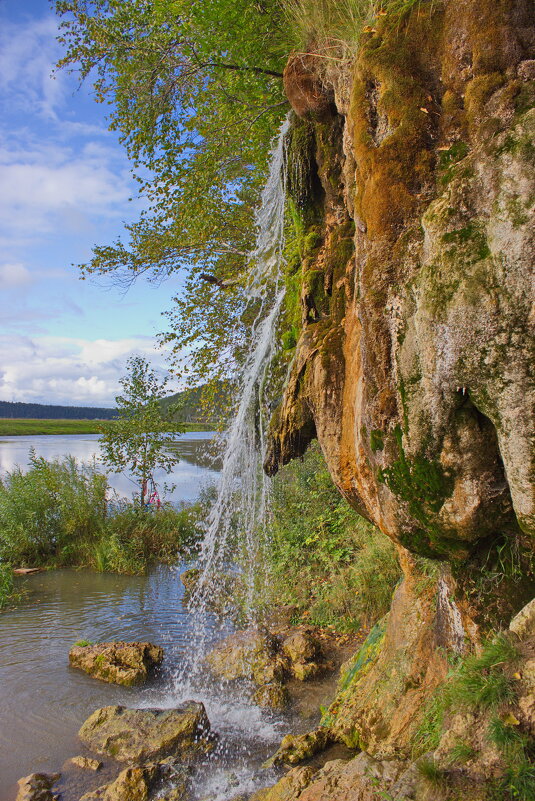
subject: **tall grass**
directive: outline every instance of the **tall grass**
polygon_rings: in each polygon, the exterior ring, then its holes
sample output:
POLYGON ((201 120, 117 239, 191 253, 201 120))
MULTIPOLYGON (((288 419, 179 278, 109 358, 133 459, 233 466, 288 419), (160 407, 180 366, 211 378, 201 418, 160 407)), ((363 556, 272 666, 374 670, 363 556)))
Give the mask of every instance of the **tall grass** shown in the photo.
POLYGON ((30 455, 30 469, 25 473, 17 467, 0 482, 0 561, 23 566, 39 566, 52 563, 71 564, 77 561, 80 543, 87 543, 101 535, 106 515, 106 478, 90 466, 80 466, 72 457, 49 462, 32 451, 30 455))
POLYGON ((272 588, 275 599, 296 606, 297 614, 307 621, 320 625, 331 625, 341 630, 351 630, 370 625, 388 611, 394 586, 401 575, 394 546, 380 531, 353 511, 334 487, 318 447, 313 445, 301 461, 294 461, 283 469, 275 479, 272 542, 270 556, 273 579, 272 588))
POLYGON ((360 36, 365 26, 371 26, 378 15, 401 15, 407 12, 414 6, 426 0, 281 0, 282 9, 287 21, 292 48, 299 52, 312 53, 325 59, 339 61, 353 57, 358 46, 360 36))
POLYGON ((126 573, 141 573, 153 561, 176 562, 184 551, 192 548, 201 536, 198 520, 199 510, 193 506, 177 510, 168 505, 154 513, 124 500, 110 505, 107 501, 108 486, 106 477, 97 471, 94 465, 80 465, 71 457, 50 462, 30 452, 30 466, 27 473, 15 468, 0 483, 0 564, 7 566, 85 566, 99 570, 126 573))
POLYGON ((14 586, 14 578, 12 569, 10 565, 0 563, 0 610, 1 610, 17 599, 14 586))

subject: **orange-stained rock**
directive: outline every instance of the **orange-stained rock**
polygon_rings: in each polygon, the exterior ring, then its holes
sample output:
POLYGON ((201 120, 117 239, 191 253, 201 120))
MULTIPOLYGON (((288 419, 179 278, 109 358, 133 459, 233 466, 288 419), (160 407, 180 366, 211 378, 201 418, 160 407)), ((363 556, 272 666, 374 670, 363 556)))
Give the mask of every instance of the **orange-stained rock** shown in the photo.
POLYGON ((300 117, 312 118, 317 120, 330 115, 334 108, 334 95, 332 89, 324 85, 319 74, 319 65, 322 60, 312 54, 294 53, 289 59, 284 70, 283 77, 284 91, 296 114, 300 117))
MULTIPOLYGON (((535 530, 535 391, 533 372, 535 286, 532 269, 535 233, 529 214, 535 189, 531 145, 535 132, 531 59, 534 36, 532 5, 527 1, 463 0, 459 3, 419 5, 402 18, 381 15, 360 41, 342 103, 335 81, 330 85, 340 105, 329 123, 314 124, 315 170, 323 188, 313 200, 317 207, 312 224, 317 244, 306 252, 301 265, 301 331, 281 407, 274 416, 265 468, 269 474, 304 451, 312 438, 317 437, 334 481, 351 504, 412 553, 462 562, 504 532, 522 549, 531 549, 535 530)), ((298 114, 306 114, 328 97, 329 74, 317 58, 291 56, 286 73, 287 94, 298 114)), ((526 588, 495 608, 495 624, 503 623, 527 601, 526 588)))

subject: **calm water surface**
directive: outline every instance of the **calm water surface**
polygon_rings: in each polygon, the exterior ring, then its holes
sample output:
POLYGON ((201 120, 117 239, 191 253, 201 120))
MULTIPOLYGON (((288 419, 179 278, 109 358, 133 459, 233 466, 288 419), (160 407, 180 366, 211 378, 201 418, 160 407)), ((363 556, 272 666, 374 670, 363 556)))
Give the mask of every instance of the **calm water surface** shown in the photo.
MULTIPOLYGON (((17 608, 0 613, 0 801, 15 801, 17 779, 34 771, 59 771, 67 758, 81 752, 77 732, 83 721, 98 707, 109 704, 173 707, 189 696, 204 703, 213 729, 221 735, 219 752, 215 761, 201 769, 203 776, 199 784, 199 799, 208 795, 221 801, 237 794, 236 780, 245 791, 257 786, 259 765, 275 748, 283 732, 280 722, 242 699, 239 690, 233 696, 209 685, 194 688, 180 685, 176 676, 195 635, 191 617, 182 604, 183 587, 178 576, 184 567, 160 566, 145 577, 131 577, 66 569, 41 573, 16 580, 27 595, 17 608), (68 666, 68 651, 80 638, 93 641, 126 640, 151 640, 165 649, 165 659, 159 674, 145 688, 123 688, 98 681, 68 666)), ((50 459, 72 454, 79 460, 88 461, 98 452, 98 435, 4 437, 0 441, 0 472, 26 466, 29 448, 33 447, 38 455, 50 459)), ((181 460, 170 480, 178 485, 171 499, 176 502, 195 500, 202 486, 217 481, 218 467, 206 453, 211 433, 184 434, 177 446, 181 460)), ((221 639, 230 628, 208 616, 205 622, 211 639, 221 639)), ((125 476, 110 475, 110 483, 120 493, 129 497, 133 487, 125 476)))
MULTIPOLYGON (((173 472, 168 475, 163 471, 156 472, 154 476, 162 496, 162 487, 164 483, 177 485, 173 492, 167 494, 166 498, 175 502, 196 500, 202 486, 214 483, 218 478, 219 465, 211 453, 210 444, 214 437, 214 432, 189 432, 180 436, 176 444, 176 450, 180 459, 173 472)), ((84 435, 41 435, 0 437, 0 474, 11 471, 17 466, 24 470, 29 464, 28 459, 30 448, 34 449, 37 456, 50 460, 64 457, 69 454, 75 457, 78 461, 89 462, 99 457, 98 433, 84 435)), ((124 497, 130 498, 137 487, 126 473, 108 473, 108 479, 111 487, 124 497)))
POLYGON ((0 613, 0 799, 9 798, 8 789, 18 778, 34 771, 51 771, 59 769, 66 758, 77 752, 76 732, 85 718, 100 706, 119 703, 141 705, 148 691, 132 688, 122 688, 96 681, 68 666, 68 650, 77 640, 106 641, 117 639, 134 640, 152 640, 166 649, 166 663, 157 687, 163 686, 178 663, 191 633, 188 616, 181 604, 182 588, 178 570, 162 566, 146 577, 131 577, 72 570, 60 570, 37 574, 18 581, 20 586, 24 586, 28 595, 21 607, 0 613))

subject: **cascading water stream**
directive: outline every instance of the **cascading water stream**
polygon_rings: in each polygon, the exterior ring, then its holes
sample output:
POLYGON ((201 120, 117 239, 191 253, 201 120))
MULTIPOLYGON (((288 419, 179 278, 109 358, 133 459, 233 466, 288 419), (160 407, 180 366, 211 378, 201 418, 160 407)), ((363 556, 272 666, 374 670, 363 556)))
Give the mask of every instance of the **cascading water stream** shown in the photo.
POLYGON ((203 771, 199 796, 221 801, 236 795, 236 786, 231 793, 226 786, 229 767, 238 781, 240 792, 249 792, 257 786, 259 765, 280 738, 280 724, 232 689, 214 685, 207 673, 204 657, 214 630, 214 616, 210 611, 210 601, 222 575, 234 572, 245 585, 245 603, 253 601, 255 577, 261 568, 269 511, 270 481, 262 469, 267 430, 266 391, 269 387, 270 370, 276 351, 277 326, 284 297, 282 274, 284 239, 287 155, 285 151, 290 123, 288 117, 281 127, 276 145, 272 151, 270 171, 255 218, 257 230, 256 246, 249 256, 250 276, 246 291, 255 313, 255 320, 251 328, 248 352, 241 374, 236 414, 224 438, 225 446, 217 497, 213 506, 199 557, 200 578, 189 604, 192 617, 193 633, 191 647, 175 677, 173 696, 167 699, 171 705, 191 697, 204 702, 213 728, 221 737, 216 753, 209 758, 209 769, 203 771), (259 763, 258 759, 263 747, 268 750, 259 763))
POLYGON ((263 409, 263 397, 269 369, 276 351, 276 328, 285 292, 281 285, 281 268, 283 259, 286 182, 286 158, 285 147, 289 125, 287 118, 280 129, 277 145, 272 152, 270 171, 256 216, 257 236, 255 248, 250 255, 251 276, 247 289, 248 296, 259 308, 250 335, 250 351, 243 367, 238 395, 239 401, 235 417, 225 436, 226 446, 217 498, 213 507, 199 557, 200 577, 190 604, 199 621, 198 650, 202 653, 204 642, 202 622, 213 586, 219 575, 235 561, 236 531, 244 536, 240 564, 248 589, 248 601, 252 601, 254 574, 262 543, 268 509, 269 481, 261 468, 266 441, 266 421, 263 409), (243 563, 243 547, 246 553, 246 564, 243 563))

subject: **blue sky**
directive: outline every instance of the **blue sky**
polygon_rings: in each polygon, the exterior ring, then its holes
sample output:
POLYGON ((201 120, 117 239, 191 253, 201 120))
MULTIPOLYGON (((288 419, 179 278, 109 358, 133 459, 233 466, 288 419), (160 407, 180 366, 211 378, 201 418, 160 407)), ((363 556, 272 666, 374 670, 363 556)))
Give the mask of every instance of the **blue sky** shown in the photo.
POLYGON ((92 244, 109 244, 121 234, 123 222, 137 218, 141 205, 127 160, 115 134, 106 130, 105 108, 92 101, 90 84, 79 88, 76 76, 64 72, 51 78, 52 69, 62 50, 56 41, 57 21, 46 0, 0 0, 0 294, 0 400, 87 405, 112 405, 127 358, 134 353, 145 355, 157 368, 165 369, 164 354, 157 348, 155 335, 166 326, 161 314, 177 289, 177 278, 156 287, 142 280, 125 294, 100 277, 80 282, 77 270, 72 265, 88 260, 92 244))

